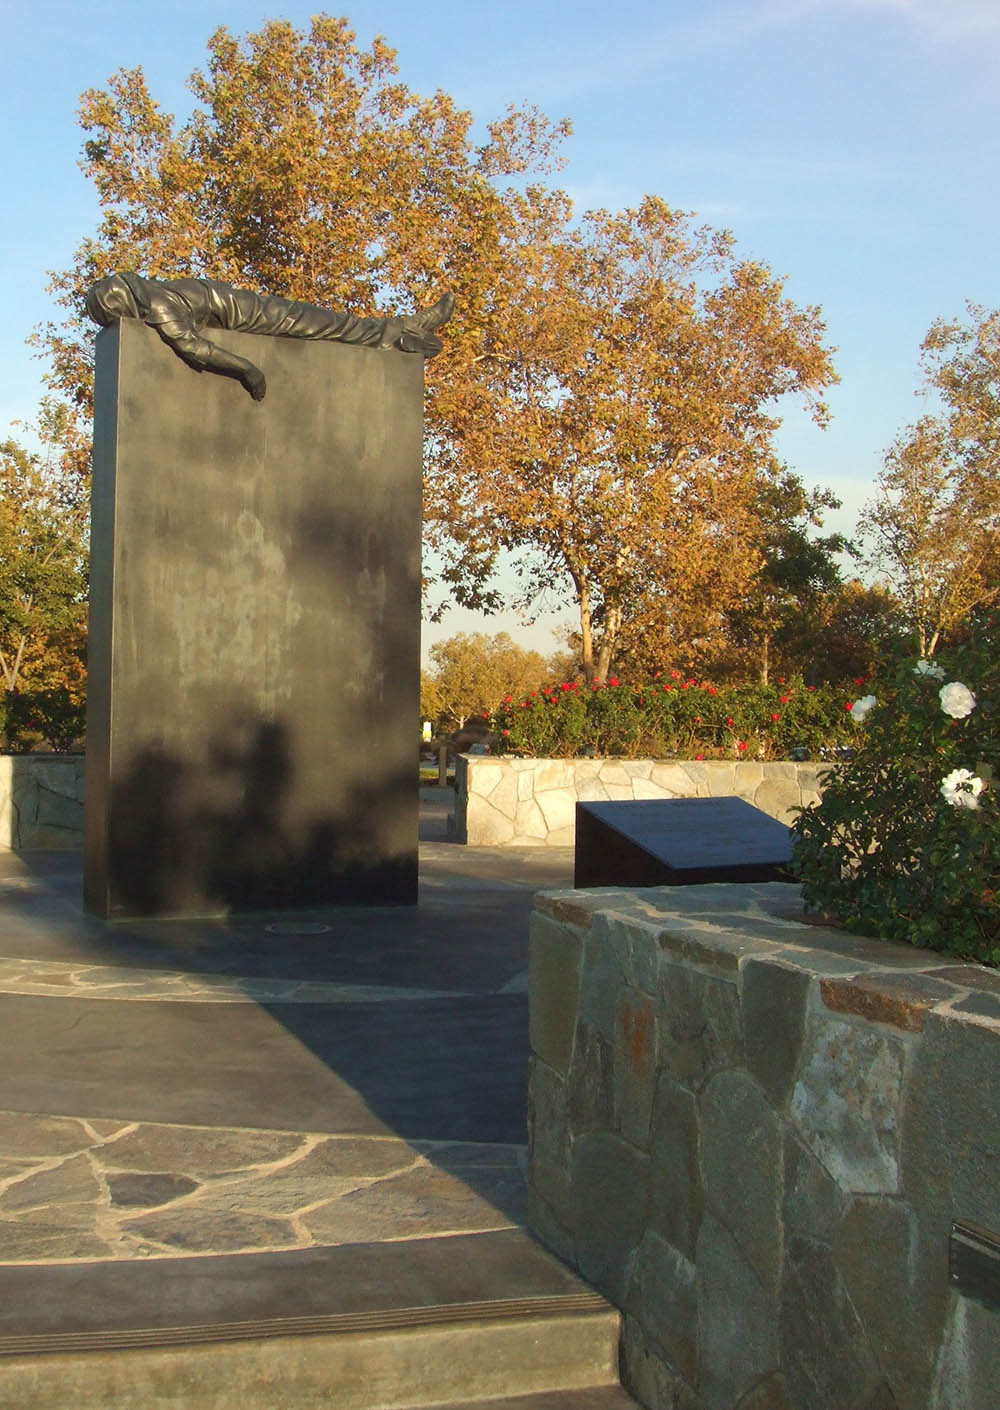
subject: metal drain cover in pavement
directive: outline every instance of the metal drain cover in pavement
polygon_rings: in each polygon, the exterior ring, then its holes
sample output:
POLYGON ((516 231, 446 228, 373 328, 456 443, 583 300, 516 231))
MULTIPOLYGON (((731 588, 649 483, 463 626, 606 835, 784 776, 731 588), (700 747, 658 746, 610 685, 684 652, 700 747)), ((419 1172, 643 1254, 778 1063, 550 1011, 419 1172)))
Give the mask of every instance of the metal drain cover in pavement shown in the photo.
POLYGON ((264 928, 268 933, 282 935, 300 936, 315 935, 331 932, 332 928, 329 924, 321 922, 299 921, 280 921, 266 924, 264 928))

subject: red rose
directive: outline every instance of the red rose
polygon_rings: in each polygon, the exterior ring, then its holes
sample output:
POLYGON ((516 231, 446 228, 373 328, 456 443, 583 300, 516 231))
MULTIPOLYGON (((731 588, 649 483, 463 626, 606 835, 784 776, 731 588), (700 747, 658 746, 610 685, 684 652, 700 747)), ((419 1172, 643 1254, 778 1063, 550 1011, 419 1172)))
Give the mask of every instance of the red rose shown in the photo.
POLYGON ((777 721, 781 718, 779 713, 772 713, 771 716, 772 721, 777 721))
POLYGON ((509 735, 509 730, 507 729, 503 729, 502 734, 505 736, 509 735))
POLYGON ((609 677, 607 684, 613 687, 619 685, 619 678, 615 677, 609 677))
POLYGON ((727 717, 727 725, 731 727, 733 726, 734 721, 733 717, 727 717))
POLYGON ((747 748, 747 744, 741 740, 737 745, 738 751, 745 751, 747 748))

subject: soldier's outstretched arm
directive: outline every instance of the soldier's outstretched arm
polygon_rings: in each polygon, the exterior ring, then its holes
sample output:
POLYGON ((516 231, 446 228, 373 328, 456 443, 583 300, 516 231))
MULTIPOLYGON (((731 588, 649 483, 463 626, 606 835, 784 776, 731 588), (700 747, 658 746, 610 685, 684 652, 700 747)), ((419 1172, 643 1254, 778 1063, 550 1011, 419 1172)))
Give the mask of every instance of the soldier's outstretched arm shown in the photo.
POLYGON ((209 370, 236 378, 248 390, 255 401, 262 400, 266 392, 266 380, 262 371, 249 361, 213 343, 192 330, 156 323, 152 325, 165 343, 169 346, 190 366, 198 370, 209 370))

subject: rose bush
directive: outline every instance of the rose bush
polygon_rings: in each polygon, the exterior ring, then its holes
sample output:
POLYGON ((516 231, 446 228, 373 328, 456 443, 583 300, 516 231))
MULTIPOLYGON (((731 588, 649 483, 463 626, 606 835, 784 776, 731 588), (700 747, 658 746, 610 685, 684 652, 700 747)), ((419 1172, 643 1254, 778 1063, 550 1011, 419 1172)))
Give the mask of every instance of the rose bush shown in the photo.
POLYGON ((490 721, 500 751, 535 757, 569 757, 582 755, 635 758, 806 759, 834 758, 855 742, 848 707, 854 687, 806 686, 800 677, 780 679, 771 685, 714 686, 666 669, 653 680, 637 686, 612 677, 603 685, 588 686, 577 682, 564 682, 525 696, 505 699, 490 721))
POLYGON ((851 930, 943 951, 995 966, 1000 965, 1000 810, 997 785, 1000 767, 1000 614, 979 623, 966 642, 932 663, 905 661, 875 689, 876 701, 860 719, 854 704, 857 728, 854 753, 839 768, 824 775, 822 800, 797 818, 793 868, 802 881, 806 904, 830 913, 851 930))

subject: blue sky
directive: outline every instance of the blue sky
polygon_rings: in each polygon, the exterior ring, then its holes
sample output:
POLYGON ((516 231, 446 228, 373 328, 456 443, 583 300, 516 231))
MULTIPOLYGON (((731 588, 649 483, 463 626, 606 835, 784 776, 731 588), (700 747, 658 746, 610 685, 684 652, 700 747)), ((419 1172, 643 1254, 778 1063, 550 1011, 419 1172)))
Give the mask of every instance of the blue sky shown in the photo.
MULTIPOLYGON (((786 276, 790 296, 823 309, 842 382, 831 394, 833 425, 822 433, 801 415, 789 414, 778 444, 789 465, 809 482, 831 486, 846 503, 834 526, 850 531, 894 434, 918 414, 918 348, 933 318, 962 316, 967 300, 1000 307, 1000 0, 617 0, 613 3, 512 0, 488 6, 439 0, 357 0, 329 10, 346 13, 364 43, 379 31, 397 51, 401 78, 419 92, 442 87, 483 121, 523 101, 573 122, 565 169, 555 177, 582 207, 622 208, 649 192, 734 233, 739 250, 786 276)), ((40 366, 23 344, 28 332, 49 314, 46 271, 69 263, 74 247, 96 224, 96 203, 77 166, 82 136, 75 122, 78 96, 122 66, 143 66, 154 98, 180 117, 191 107, 184 80, 204 58, 206 38, 220 24, 239 34, 280 15, 304 27, 318 4, 162 0, 0 0, 5 79, 0 88, 3 208, 0 241, 4 286, 0 324, 0 437, 15 418, 29 419, 40 392, 40 366)), ((552 646, 550 618, 527 633, 512 619, 476 619, 454 611, 425 640, 460 629, 507 630, 546 651, 552 646)))

